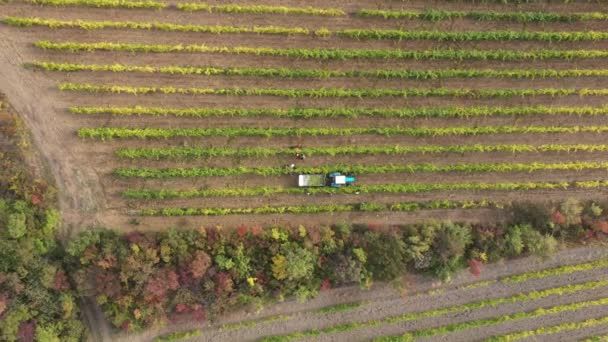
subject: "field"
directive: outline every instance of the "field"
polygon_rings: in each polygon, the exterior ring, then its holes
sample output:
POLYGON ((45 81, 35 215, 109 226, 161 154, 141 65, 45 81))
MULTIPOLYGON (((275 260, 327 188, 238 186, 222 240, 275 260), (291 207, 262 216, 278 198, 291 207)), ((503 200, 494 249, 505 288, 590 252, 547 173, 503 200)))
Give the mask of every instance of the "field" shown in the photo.
POLYGON ((433 217, 473 221, 493 221, 500 215, 493 209, 518 200, 557 200, 568 196, 600 199, 605 192, 606 114, 605 62, 602 4, 592 3, 506 5, 438 3, 433 13, 421 2, 402 4, 392 2, 314 3, 279 7, 272 2, 257 7, 208 3, 209 7, 158 3, 108 2, 18 2, 2 5, 5 16, 2 30, 12 37, 3 45, 15 54, 6 59, 23 67, 13 71, 22 95, 12 94, 47 141, 69 141, 42 147, 62 146, 62 152, 53 153, 63 187, 78 195, 67 204, 74 212, 74 222, 91 222, 126 229, 131 224, 160 228, 176 224, 195 228, 204 225, 332 223, 345 221, 368 223, 408 222, 433 217), (295 173, 351 172, 357 176, 356 186, 340 189, 297 189, 295 173), (40 102, 26 106, 27 98, 35 93, 40 102), (307 158, 301 162, 293 156, 302 152, 307 158), (295 171, 285 166, 296 163, 295 171))
MULTIPOLYGON (((202 230, 206 227, 313 227, 342 223, 383 226, 435 219, 494 224, 508 216, 503 209, 514 202, 548 203, 555 208, 566 198, 602 202, 607 194, 608 110, 608 4, 603 1, 518 1, 276 0, 198 3, 116 0, 0 0, 0 88, 30 129, 55 178, 67 236, 94 226, 129 232, 136 229, 158 231, 174 227, 202 230), (356 175, 356 184, 341 188, 297 188, 297 174, 335 171, 356 175), (296 152, 307 156, 303 161, 295 158, 296 152)), ((371 338, 386 342, 422 338, 441 339, 449 331, 451 340, 487 339, 501 341, 535 337, 541 341, 554 332, 560 340, 607 335, 605 272, 583 269, 574 281, 561 273, 545 284, 540 278, 513 284, 501 281, 509 272, 504 270, 468 289, 453 285, 406 300, 407 308, 392 293, 384 299, 371 294, 359 305, 346 305, 319 311, 323 298, 308 305, 309 309, 276 306, 275 314, 228 328, 214 323, 205 326, 212 334, 202 334, 201 340, 357 340, 371 338)), ((561 261, 584 264, 582 248, 561 261)), ((145 334, 123 336, 125 340, 153 338, 145 334)), ((559 258, 536 269, 560 267, 559 258)), ((108 340, 107 332, 100 325, 98 334, 108 340)), ((532 272, 523 263, 519 273, 532 272)))

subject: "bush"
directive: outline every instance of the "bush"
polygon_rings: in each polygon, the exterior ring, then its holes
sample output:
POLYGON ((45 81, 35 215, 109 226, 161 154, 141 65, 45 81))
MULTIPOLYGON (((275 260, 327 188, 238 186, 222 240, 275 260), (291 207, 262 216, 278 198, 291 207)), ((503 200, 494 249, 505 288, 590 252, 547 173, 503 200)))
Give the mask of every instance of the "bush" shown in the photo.
POLYGON ((396 236, 392 234, 379 233, 375 232, 368 232, 364 234, 367 258, 367 264, 370 271, 374 278, 385 281, 391 280, 401 275, 405 272, 406 261, 405 256, 405 250, 406 246, 404 242, 396 236))

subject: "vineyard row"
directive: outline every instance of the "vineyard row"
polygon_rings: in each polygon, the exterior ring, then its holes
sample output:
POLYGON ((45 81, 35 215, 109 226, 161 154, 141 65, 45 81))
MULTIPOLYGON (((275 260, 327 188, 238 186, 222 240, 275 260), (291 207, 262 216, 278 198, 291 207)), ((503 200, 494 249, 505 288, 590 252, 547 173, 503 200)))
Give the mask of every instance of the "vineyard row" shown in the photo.
POLYGON ((169 87, 137 87, 117 85, 97 85, 77 83, 61 83, 58 88, 62 91, 72 91, 94 93, 105 93, 138 95, 145 94, 172 94, 195 95, 242 96, 268 96, 298 98, 368 98, 391 97, 454 97, 477 98, 500 98, 541 96, 562 97, 575 95, 580 96, 608 96, 608 89, 592 89, 554 88, 502 89, 434 88, 425 89, 421 88, 408 88, 404 89, 386 88, 353 89, 345 88, 311 88, 305 89, 293 88, 289 89, 281 88, 191 88, 169 87))
POLYGON ((381 146, 346 146, 310 147, 293 149, 279 148, 250 147, 238 148, 194 147, 137 148, 120 148, 115 151, 116 155, 122 158, 133 159, 190 159, 220 157, 268 157, 282 155, 292 155, 297 152, 303 153, 307 156, 370 155, 401 155, 415 153, 428 154, 451 153, 487 153, 500 152, 517 154, 526 153, 557 152, 561 153, 584 152, 608 152, 608 145, 604 144, 591 145, 587 144, 576 144, 572 145, 554 144, 538 145, 516 144, 485 145, 480 144, 473 145, 440 145, 406 146, 397 145, 381 146))
MULTIPOLYGON (((343 164, 306 167, 298 167, 296 172, 308 174, 328 174, 336 170, 346 173, 350 173, 359 175, 397 173, 445 173, 449 172, 470 173, 477 173, 498 172, 502 173, 513 172, 564 171, 604 170, 608 170, 608 162, 577 162, 549 163, 466 163, 441 165, 425 163, 421 164, 387 165, 357 165, 343 164)), ((118 168, 113 171, 115 176, 129 178, 162 179, 173 178, 212 177, 239 176, 243 175, 274 176, 289 175, 295 172, 287 166, 265 167, 240 167, 218 168, 209 167, 191 168, 165 168, 161 169, 145 168, 118 168)))
POLYGON ((310 188, 306 189, 300 188, 266 187, 244 188, 202 189, 182 190, 176 190, 164 189, 160 190, 144 189, 133 189, 122 191, 121 196, 128 199, 147 200, 161 200, 179 198, 212 197, 253 196, 268 196, 282 194, 302 195, 307 194, 327 194, 388 193, 398 194, 413 193, 419 193, 435 191, 515 191, 585 189, 603 189, 608 188, 608 180, 597 180, 593 181, 555 182, 495 183, 415 183, 372 185, 362 185, 339 188, 310 188))
POLYGON ((47 71, 72 72, 88 71, 93 72, 106 72, 123 73, 127 72, 168 74, 175 75, 229 76, 248 76, 274 78, 331 78, 342 77, 392 79, 412 79, 421 80, 455 78, 511 78, 520 79, 582 77, 608 77, 608 69, 567 69, 563 70, 551 69, 515 69, 507 70, 485 69, 447 69, 425 70, 392 69, 378 70, 337 70, 315 69, 279 68, 246 68, 242 67, 226 68, 221 68, 209 66, 142 66, 118 64, 104 65, 44 62, 34 62, 28 65, 47 71))
MULTIPOLYGON (((62 6, 78 6, 100 8, 157 9, 173 8, 188 12, 199 11, 217 13, 244 14, 265 14, 304 15, 338 17, 348 15, 345 11, 335 8, 296 7, 251 5, 235 5, 231 4, 219 5, 210 5, 202 3, 178 3, 174 5, 163 2, 143 0, 134 1, 130 0, 26 0, 26 2, 39 5, 62 6)), ((527 11, 507 12, 487 11, 483 12, 475 11, 468 12, 462 11, 453 11, 433 10, 417 11, 370 9, 365 8, 352 13, 356 16, 368 18, 401 19, 435 21, 461 19, 468 19, 482 21, 495 21, 502 20, 518 22, 568 22, 606 20, 608 15, 601 12, 591 12, 564 14, 547 12, 533 12, 527 11)))
POLYGON ((486 200, 461 202, 445 200, 443 201, 415 202, 406 202, 390 204, 387 205, 378 203, 342 204, 316 205, 288 206, 267 206, 251 208, 174 208, 152 209, 145 209, 138 211, 138 215, 147 216, 221 216, 237 214, 254 214, 258 215, 263 214, 304 214, 327 213, 350 212, 379 212, 383 211, 402 212, 414 212, 422 210, 453 209, 503 208, 505 204, 486 200))
POLYGON ((461 32, 451 31, 433 31, 413 30, 349 29, 332 31, 325 28, 314 30, 302 27, 257 26, 249 27, 227 26, 215 26, 153 22, 109 21, 63 20, 17 17, 4 17, 3 22, 11 26, 22 27, 41 26, 54 29, 63 28, 75 28, 87 30, 112 29, 155 30, 173 32, 189 32, 219 34, 235 34, 250 33, 268 35, 301 35, 317 37, 335 37, 364 40, 425 40, 459 42, 468 41, 533 41, 556 42, 599 41, 608 40, 608 32, 592 31, 570 32, 538 31, 465 31, 461 32))
POLYGON ((359 59, 382 60, 488 60, 501 61, 538 60, 558 59, 563 60, 608 58, 608 51, 602 50, 566 50, 540 49, 527 51, 505 50, 446 49, 424 50, 420 51, 393 49, 354 49, 326 48, 289 48, 245 47, 241 46, 233 47, 216 47, 204 45, 175 45, 99 42, 93 43, 67 42, 58 42, 42 40, 35 43, 36 47, 47 50, 55 50, 69 52, 91 52, 98 51, 154 53, 213 53, 218 54, 267 56, 317 60, 344 60, 359 59))
MULTIPOLYGON (((573 294, 582 291, 600 288, 608 285, 608 280, 576 284, 552 288, 544 290, 518 294, 510 297, 495 298, 476 301, 466 304, 420 312, 408 313, 401 315, 393 316, 382 319, 345 323, 333 325, 323 328, 310 330, 283 335, 277 335, 268 337, 261 340, 266 342, 277 341, 290 341, 307 337, 313 337, 341 332, 357 330, 377 326, 383 324, 394 324, 427 318, 430 318, 452 313, 464 312, 489 307, 495 307, 499 305, 511 303, 525 302, 544 298, 557 295, 562 296, 573 294)), ((559 312, 575 309, 580 309, 580 302, 563 306, 558 306, 551 309, 544 309, 536 314, 543 312, 547 314, 552 310, 559 310, 559 312)), ((447 331, 442 327, 429 329, 427 333, 436 332, 425 336, 436 335, 447 331)), ((603 305, 599 303, 608 303, 608 299, 603 299, 599 302, 593 301, 594 305, 603 305)), ((489 320, 499 320, 502 318, 490 318, 489 320)), ((386 337, 385 341, 393 341, 386 337)), ((469 326, 464 324, 463 329, 469 326)), ((401 341, 401 339, 395 339, 395 341, 401 341)), ((521 315, 525 313, 518 313, 521 315)))
POLYGON ((165 139, 183 137, 263 137, 267 138, 276 137, 309 136, 341 136, 366 135, 380 135, 388 137, 398 135, 417 137, 487 135, 496 134, 565 134, 588 133, 608 133, 608 125, 593 126, 508 126, 479 126, 475 127, 465 126, 441 127, 361 127, 339 128, 240 128, 236 127, 214 128, 135 128, 109 127, 83 128, 77 129, 77 134, 80 138, 105 140, 112 139, 165 139))
MULTIPOLYGON (((454 323, 434 328, 429 328, 408 332, 401 336, 392 336, 376 338, 372 341, 381 342, 412 341, 416 339, 457 332, 481 327, 490 326, 526 319, 530 319, 550 315, 556 315, 565 312, 575 311, 597 306, 608 305, 608 298, 602 298, 602 299, 587 301, 555 306, 547 308, 540 308, 533 311, 519 312, 513 314, 458 323, 454 323)), ((608 322, 606 318, 590 321, 583 325, 594 326, 608 322)), ((506 341, 512 341, 517 338, 510 338, 506 341)), ((486 341, 494 341, 494 339, 490 339, 486 341)), ((502 339, 497 340, 504 341, 502 339)))
POLYGON ((458 118, 504 116, 523 117, 528 116, 551 115, 603 116, 608 115, 608 106, 596 107, 559 107, 537 106, 493 107, 484 106, 474 107, 433 107, 411 108, 363 108, 359 107, 319 108, 262 109, 224 108, 185 108, 143 107, 139 106, 129 107, 82 107, 77 106, 69 108, 70 113, 84 115, 109 114, 116 116, 132 116, 137 115, 158 116, 195 117, 199 118, 228 116, 239 117, 248 117, 263 116, 300 119, 341 117, 354 118, 365 116, 374 117, 399 118, 458 118))

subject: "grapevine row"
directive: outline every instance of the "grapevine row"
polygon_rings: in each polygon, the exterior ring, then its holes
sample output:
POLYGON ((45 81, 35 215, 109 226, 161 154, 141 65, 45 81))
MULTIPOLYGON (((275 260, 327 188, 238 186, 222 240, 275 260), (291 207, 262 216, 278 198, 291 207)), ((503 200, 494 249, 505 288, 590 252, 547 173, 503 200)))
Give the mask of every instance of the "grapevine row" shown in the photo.
POLYGON ((223 5, 211 5, 199 3, 177 3, 176 8, 181 10, 190 12, 199 11, 227 13, 235 13, 239 14, 243 13, 252 14, 280 14, 289 15, 293 14, 298 15, 329 16, 329 17, 346 16, 346 14, 343 10, 334 8, 319 8, 307 7, 303 8, 279 6, 249 5, 245 6, 241 5, 233 5, 229 4, 223 5))
POLYGON ((129 0, 26 0, 26 2, 38 5, 65 6, 78 6, 100 8, 117 8, 140 9, 162 9, 168 6, 166 3, 148 0, 135 0, 137 1, 129 0))
POLYGON ((490 107, 486 106, 474 107, 434 107, 412 108, 363 108, 359 107, 319 108, 264 109, 222 108, 185 108, 143 107, 139 106, 129 107, 81 107, 77 106, 68 108, 71 113, 85 115, 108 114, 118 116, 131 116, 136 115, 189 117, 219 117, 224 116, 243 117, 264 116, 299 119, 340 117, 355 118, 363 116, 394 118, 458 118, 500 116, 512 116, 561 115, 596 116, 608 115, 608 106, 596 107, 550 107, 540 106, 490 107))
POLYGON ((216 157, 266 157, 282 155, 292 155, 296 152, 301 152, 308 156, 321 155, 329 156, 346 155, 401 155, 415 153, 429 154, 450 153, 490 153, 494 152, 519 153, 561 152, 567 153, 576 152, 608 152, 608 145, 603 144, 593 145, 580 144, 570 145, 555 144, 537 145, 514 144, 488 145, 477 144, 473 145, 441 145, 407 146, 394 145, 386 146, 366 146, 310 147, 294 149, 254 147, 234 148, 199 147, 136 148, 120 148, 115 151, 116 155, 122 158, 135 159, 190 159, 216 157))
POLYGON ((581 32, 522 31, 465 31, 461 32, 449 31, 419 31, 364 29, 349 29, 333 31, 323 28, 313 31, 303 27, 284 27, 272 26, 248 27, 226 26, 188 25, 154 22, 109 21, 63 20, 17 17, 7 17, 2 21, 8 25, 20 27, 42 26, 52 28, 76 28, 88 30, 107 29, 122 29, 151 30, 224 34, 234 34, 247 33, 281 35, 300 35, 324 37, 334 36, 353 39, 378 40, 426 40, 460 42, 467 41, 538 41, 553 42, 566 41, 570 42, 581 41, 599 41, 608 40, 608 32, 587 31, 581 32))
POLYGON ((455 323, 433 328, 429 328, 408 332, 401 336, 390 336, 377 338, 372 341, 377 342, 413 341, 415 339, 440 335, 482 327, 496 325, 519 320, 541 317, 548 315, 555 315, 565 312, 581 310, 589 307, 602 306, 608 304, 608 297, 596 300, 586 301, 563 305, 555 306, 547 308, 540 308, 533 311, 523 312, 497 317, 481 319, 459 323, 455 323))
POLYGON ((167 87, 138 87, 115 85, 97 85, 77 83, 61 83, 58 88, 63 91, 73 91, 95 93, 106 93, 139 95, 144 94, 156 94, 216 95, 225 96, 269 96, 299 98, 309 97, 314 98, 353 98, 404 97, 430 97, 435 96, 440 97, 444 96, 474 98, 497 98, 539 96, 561 97, 574 95, 581 96, 608 96, 608 89, 574 89, 570 88, 512 89, 472 89, 462 88, 458 89, 448 88, 431 88, 427 89, 419 88, 396 89, 390 88, 351 89, 345 88, 313 88, 305 89, 293 88, 289 89, 281 88, 191 88, 167 87))
POLYGON ((589 189, 608 188, 608 180, 598 181, 562 182, 535 182, 513 183, 415 183, 372 185, 362 185, 339 188, 310 188, 306 189, 300 188, 266 187, 244 188, 204 189, 180 190, 174 190, 164 189, 160 190, 142 189, 133 189, 122 191, 121 196, 131 199, 148 200, 159 200, 179 198, 212 197, 251 196, 269 196, 279 194, 303 195, 308 193, 313 194, 332 194, 341 193, 345 194, 368 193, 392 193, 396 194, 417 193, 436 191, 519 191, 569 189, 589 189))
POLYGON ((396 10, 370 9, 361 9, 356 14, 361 17, 392 19, 414 19, 431 21, 435 21, 459 19, 467 19, 483 21, 495 21, 502 20, 520 22, 572 22, 579 21, 608 20, 608 14, 600 12, 593 12, 565 14, 545 12, 526 12, 522 11, 514 12, 504 12, 492 11, 480 12, 474 11, 470 12, 458 11, 428 10, 420 12, 416 11, 396 10))
POLYGON ((488 60, 505 61, 558 59, 562 60, 608 58, 608 51, 600 50, 547 50, 543 49, 527 51, 503 50, 473 50, 441 49, 417 51, 394 49, 376 49, 302 48, 231 47, 216 47, 204 45, 173 45, 101 42, 93 43, 67 42, 56 42, 43 40, 35 43, 36 47, 47 50, 55 50, 71 52, 84 52, 102 51, 156 53, 209 53, 237 55, 241 54, 249 55, 282 57, 298 59, 329 60, 372 59, 383 60, 387 59, 402 60, 488 60))
POLYGON ((495 336, 486 340, 486 342, 506 342, 538 336, 545 335, 554 334, 562 332, 575 330, 584 329, 601 325, 608 324, 608 316, 604 316, 605 317, 587 319, 587 320, 579 322, 570 322, 548 327, 541 327, 536 329, 518 332, 499 336, 495 336))
MULTIPOLYGON (((608 280, 603 280, 593 282, 574 284, 537 291, 522 293, 509 297, 494 298, 482 300, 460 305, 420 312, 408 313, 376 320, 361 321, 356 323, 343 323, 322 328, 282 335, 271 336, 261 340, 264 341, 290 341, 306 337, 311 337, 340 332, 356 330, 376 326, 383 324, 394 324, 422 319, 435 317, 447 314, 463 312, 489 307, 494 307, 503 304, 523 302, 540 299, 556 295, 562 296, 576 293, 582 291, 596 289, 608 286, 608 280)), ((558 308, 574 308, 570 306, 559 306, 558 308)), ((579 303, 571 304, 578 308, 579 303)), ((552 309, 543 309, 546 313, 552 309)), ((604 302, 608 302, 608 299, 603 299, 604 302)))
POLYGON ((87 30, 110 29, 158 30, 172 32, 189 32, 219 34, 230 34, 251 33, 260 34, 283 35, 301 34, 306 35, 311 34, 307 28, 267 26, 261 27, 246 27, 224 26, 217 25, 213 26, 203 25, 181 24, 162 23, 158 22, 104 21, 72 20, 65 21, 61 20, 34 18, 12 17, 4 17, 3 22, 8 25, 20 27, 42 26, 54 29, 63 28, 75 28, 87 30))
POLYGON ((140 9, 159 9, 174 8, 188 12, 201 11, 223 13, 271 14, 282 14, 286 15, 291 14, 300 15, 329 16, 333 17, 346 15, 345 11, 338 9, 329 9, 308 7, 304 8, 277 6, 250 5, 246 6, 238 5, 211 5, 200 3, 179 3, 174 6, 163 2, 144 0, 46 0, 25 0, 26 2, 39 5, 62 6, 76 6, 102 8, 117 8, 140 9))
POLYGON ((219 128, 126 128, 114 127, 80 128, 76 134, 82 138, 107 140, 116 138, 123 139, 137 138, 142 139, 164 139, 182 137, 208 137, 212 136, 229 137, 265 137, 316 136, 348 136, 365 134, 389 136, 400 135, 416 137, 445 136, 462 136, 500 134, 547 134, 604 133, 608 132, 608 126, 482 126, 472 127, 468 126, 442 127, 363 127, 337 128, 239 128, 235 127, 219 128))
POLYGON ((300 206, 267 206, 251 208, 178 208, 146 209, 140 210, 138 214, 144 216, 221 216, 236 214, 305 214, 326 213, 349 212, 379 212, 383 211, 402 212, 413 212, 423 210, 450 209, 469 209, 492 208, 503 208, 504 204, 485 200, 460 202, 445 200, 441 201, 417 202, 406 202, 390 204, 371 203, 351 204, 306 205, 300 206))
POLYGON ((104 65, 44 62, 33 62, 31 66, 48 71, 73 72, 85 71, 98 72, 112 72, 119 73, 128 72, 169 74, 173 75, 234 76, 248 76, 278 78, 324 78, 347 77, 391 79, 417 79, 421 80, 453 78, 514 78, 518 79, 527 78, 601 77, 608 77, 608 69, 568 69, 564 70, 550 69, 517 69, 507 70, 485 69, 470 69, 400 70, 391 69, 379 70, 337 70, 315 69, 277 68, 247 68, 243 67, 223 68, 208 66, 197 67, 193 66, 141 66, 118 64, 104 65))
MULTIPOLYGON (((298 167, 297 172, 309 174, 327 174, 339 169, 342 173, 353 173, 358 175, 396 173, 415 173, 458 172, 466 173, 507 172, 567 171, 600 170, 608 170, 608 162, 580 162, 551 163, 541 163, 537 162, 525 164, 521 163, 466 163, 441 165, 425 163, 421 164, 387 165, 328 165, 313 167, 298 167)), ((216 168, 205 167, 195 168, 165 168, 161 169, 145 168, 116 168, 113 174, 120 177, 133 178, 160 179, 190 177, 217 177, 246 175, 273 176, 289 175, 295 173, 292 169, 284 166, 268 167, 240 167, 216 168)))

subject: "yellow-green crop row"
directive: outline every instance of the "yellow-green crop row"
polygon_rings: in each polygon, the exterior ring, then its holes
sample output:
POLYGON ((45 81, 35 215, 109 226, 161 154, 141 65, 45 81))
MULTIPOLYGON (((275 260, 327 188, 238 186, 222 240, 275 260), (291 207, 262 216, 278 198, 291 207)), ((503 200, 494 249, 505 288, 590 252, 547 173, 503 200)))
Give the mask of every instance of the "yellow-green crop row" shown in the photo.
POLYGON ((502 134, 566 134, 589 133, 608 133, 608 124, 600 126, 479 126, 475 127, 465 126, 437 127, 360 127, 338 128, 244 128, 237 127, 215 128, 133 128, 111 127, 81 128, 77 130, 77 135, 82 138, 107 140, 116 138, 121 139, 165 139, 181 137, 208 137, 212 136, 231 137, 264 137, 315 136, 331 136, 376 135, 391 136, 400 135, 416 137, 443 136, 460 136, 502 134))
POLYGON ((459 287, 459 289, 464 290, 488 286, 499 281, 502 283, 519 283, 529 281, 529 280, 540 279, 574 273, 594 270, 603 271, 599 269, 608 268, 608 259, 600 259, 595 261, 584 263, 560 266, 552 268, 545 269, 538 271, 530 271, 510 276, 502 277, 497 280, 482 281, 459 287))
POLYGON ((243 33, 269 34, 278 35, 285 35, 298 34, 309 35, 309 30, 305 28, 268 26, 260 27, 249 27, 194 25, 186 25, 156 22, 106 21, 97 21, 79 20, 67 21, 51 19, 12 17, 4 17, 3 22, 8 25, 20 27, 42 26, 55 29, 60 28, 75 28, 87 30, 112 29, 158 30, 163 31, 210 33, 214 34, 243 33))
POLYGON ((70 52, 86 52, 101 51, 155 53, 212 53, 219 54, 268 56, 301 59, 324 60, 375 59, 383 60, 387 59, 402 60, 493 60, 502 61, 558 59, 563 60, 608 58, 608 51, 602 50, 553 50, 545 49, 525 51, 507 50, 441 49, 417 51, 394 49, 351 49, 329 48, 278 48, 256 47, 228 47, 224 46, 216 47, 204 45, 172 45, 100 42, 94 43, 66 42, 56 42, 43 40, 35 43, 36 47, 47 50, 56 50, 70 52))
POLYGON ((507 283, 517 283, 534 279, 538 279, 547 277, 560 275, 591 270, 601 268, 608 268, 608 259, 603 259, 592 262, 580 264, 572 265, 560 266, 560 267, 525 273, 501 278, 500 282, 507 283))
POLYGON ((460 202, 456 201, 442 200, 440 201, 416 202, 405 202, 389 204, 372 203, 350 204, 300 205, 302 206, 268 206, 248 208, 178 208, 144 209, 138 211, 138 215, 147 216, 221 216, 237 214, 241 215, 246 214, 305 214, 326 213, 349 212, 379 212, 383 211, 402 212, 413 212, 423 210, 454 209, 504 208, 505 204, 488 200, 460 202))
POLYGON ((233 5, 229 4, 225 5, 210 5, 202 3, 178 3, 175 8, 189 12, 200 11, 226 13, 245 14, 280 14, 289 15, 293 14, 298 15, 328 16, 333 17, 342 16, 346 16, 346 14, 343 10, 334 8, 293 7, 277 6, 251 5, 233 5))
POLYGON ((189 339, 200 336, 202 332, 198 329, 194 329, 194 330, 175 332, 162 336, 157 337, 153 339, 153 342, 171 342, 181 340, 189 339))
POLYGON ((428 10, 422 11, 392 10, 380 9, 360 9, 356 14, 361 17, 392 19, 414 19, 431 21, 435 21, 459 19, 467 19, 483 21, 495 21, 502 20, 520 22, 572 22, 579 21, 608 20, 608 14, 600 12, 595 12, 573 13, 566 14, 546 12, 533 12, 519 11, 515 12, 501 11, 488 11, 484 12, 474 11, 469 12, 461 11, 428 10))
POLYGON ((47 62, 32 62, 29 66, 48 71, 71 72, 89 71, 94 72, 110 72, 121 73, 126 72, 149 73, 156 73, 176 75, 229 76, 247 76, 277 78, 319 78, 352 77, 390 79, 417 79, 421 80, 453 78, 514 78, 518 79, 527 78, 555 78, 578 77, 608 77, 608 69, 508 69, 504 70, 490 69, 447 69, 425 70, 406 69, 364 70, 337 70, 315 69, 279 68, 248 68, 244 67, 222 68, 207 66, 142 66, 118 64, 107 64, 103 65, 47 62))
POLYGON ((116 155, 122 158, 135 159, 191 159, 217 157, 266 157, 282 155, 292 155, 296 152, 301 152, 307 156, 322 155, 326 156, 349 155, 401 155, 415 153, 428 154, 451 153, 485 153, 500 152, 517 154, 524 153, 556 152, 560 153, 583 152, 608 152, 608 145, 603 144, 595 145, 582 144, 568 145, 554 144, 540 145, 510 144, 490 145, 476 144, 474 145, 438 145, 404 146, 397 145, 383 146, 344 146, 312 147, 300 148, 296 150, 287 148, 244 147, 240 148, 192 147, 134 148, 120 148, 115 151, 116 155))
POLYGON ((144 0, 135 0, 137 1, 129 0, 25 0, 26 2, 39 5, 64 6, 76 6, 102 8, 118 8, 141 9, 162 9, 169 6, 163 2, 144 0))
POLYGON ((20 27, 41 26, 52 28, 76 28, 88 30, 109 29, 124 29, 173 31, 184 32, 195 32, 221 34, 248 33, 284 35, 300 35, 324 37, 334 36, 353 39, 380 40, 426 40, 459 42, 464 41, 537 41, 557 42, 562 41, 600 41, 608 39, 608 32, 589 31, 577 32, 523 31, 465 31, 461 32, 453 31, 431 31, 363 29, 347 29, 333 31, 323 28, 313 31, 303 27, 279 27, 275 26, 251 27, 194 25, 186 25, 167 23, 151 22, 111 21, 66 20, 44 19, 33 17, 6 17, 3 21, 8 25, 20 27))
POLYGON ((143 107, 139 106, 129 107, 81 107, 77 106, 68 108, 71 113, 87 115, 106 114, 118 116, 132 116, 137 115, 158 116, 195 117, 201 118, 226 116, 241 117, 264 116, 300 119, 342 117, 355 118, 363 116, 394 118, 459 118, 501 116, 512 116, 563 115, 594 116, 601 116, 608 115, 608 106, 596 107, 550 107, 540 106, 490 107, 486 106, 464 107, 433 107, 411 108, 363 108, 359 107, 319 108, 264 109, 222 108, 185 108, 143 107))
POLYGON ((235 323, 223 324, 219 329, 223 331, 238 330, 245 328, 249 328, 257 326, 258 324, 262 324, 283 321, 288 321, 294 318, 294 315, 278 315, 256 320, 252 320, 243 322, 235 323))
MULTIPOLYGON (((512 172, 569 171, 608 170, 608 162, 578 162, 548 163, 535 162, 531 163, 479 163, 437 164, 424 163, 420 164, 385 165, 356 165, 344 164, 326 165, 314 167, 298 167, 297 172, 311 174, 328 174, 336 170, 346 173, 351 173, 359 175, 372 174, 401 173, 445 173, 450 172, 473 173, 497 172, 504 173, 512 172)), ((272 176, 290 175, 294 172, 291 168, 283 166, 253 167, 238 166, 222 168, 206 167, 184 168, 118 168, 114 170, 114 175, 122 177, 154 179, 202 177, 218 177, 247 175, 272 176)))
MULTIPOLYGON (((121 196, 129 199, 146 200, 159 200, 179 198, 213 197, 250 196, 269 196, 279 194, 303 195, 308 194, 326 194, 389 193, 397 194, 430 192, 435 191, 522 191, 545 190, 590 189, 603 189, 608 187, 608 181, 559 182, 483 183, 415 183, 368 185, 360 185, 344 187, 337 189, 328 187, 303 189, 303 188, 264 187, 244 188, 202 189, 183 190, 161 189, 133 189, 122 191, 121 196)), ((562 270, 555 270, 556 274, 569 272, 562 270)), ((531 279, 535 275, 528 275, 531 279)))
MULTIPOLYGON (((421 319, 435 317, 447 314, 462 312, 489 307, 495 307, 502 304, 515 303, 536 300, 556 295, 560 296, 572 294, 582 291, 596 289, 608 286, 608 280, 602 280, 593 282, 567 285, 544 290, 518 294, 510 297, 495 298, 482 300, 460 305, 420 312, 408 313, 376 320, 363 321, 339 324, 317 329, 283 335, 270 336, 261 340, 267 342, 281 342, 294 340, 307 337, 312 337, 367 328, 385 324, 394 324, 421 319)), ((504 321, 513 320, 517 317, 527 318, 579 309, 587 306, 608 304, 608 298, 597 301, 582 302, 546 309, 539 309, 530 313, 518 313, 512 316, 503 316, 486 320, 468 322, 417 331, 422 332, 420 337, 436 335, 445 332, 447 327, 454 327, 471 328, 477 325, 472 322, 486 322, 477 326, 489 325, 493 322, 500 323, 504 321)), ((407 340, 400 335, 399 337, 388 337, 381 341, 403 341, 411 341, 414 336, 407 336, 411 339, 407 340)))
POLYGON ((556 334, 557 333, 594 327, 600 325, 608 324, 608 316, 605 317, 593 318, 580 322, 570 322, 548 327, 542 327, 535 329, 493 337, 485 340, 487 342, 508 342, 528 338, 544 335, 556 334))
MULTIPOLYGON (((459 323, 450 324, 434 328, 429 328, 408 332, 401 336, 391 336, 375 338, 373 342, 385 342, 412 341, 415 339, 440 335, 482 327, 496 325, 519 320, 546 316, 547 315, 553 315, 565 312, 574 311, 596 306, 608 305, 608 298, 602 298, 602 299, 580 302, 570 304, 555 306, 547 308, 540 308, 533 311, 525 312, 519 312, 514 314, 459 323)), ((586 323, 590 326, 600 324, 596 322, 594 323, 586 323)))
POLYGON ((582 341, 586 342, 608 342, 608 335, 603 335, 605 336, 595 336, 587 338, 582 341))
POLYGON ((61 83, 58 88, 63 91, 73 91, 95 93, 106 93, 139 95, 144 94, 171 94, 196 95, 245 96, 269 96, 299 98, 348 98, 352 97, 361 98, 396 97, 455 97, 478 98, 498 98, 544 96, 558 97, 573 96, 608 96, 608 89, 541 88, 515 89, 479 89, 457 88, 407 88, 403 89, 387 88, 352 89, 346 88, 310 88, 306 89, 294 88, 203 88, 155 87, 137 87, 117 85, 97 85, 77 83, 61 83))
MULTIPOLYGON (((250 14, 271 14, 329 16, 344 16, 347 14, 343 10, 332 8, 317 8, 309 7, 303 8, 279 6, 244 5, 210 5, 202 3, 177 3, 174 8, 187 12, 200 11, 223 13, 250 14)), ((173 6, 163 2, 143 0, 25 0, 26 2, 39 5, 62 6, 74 6, 104 8, 152 9, 165 9, 173 6)))

